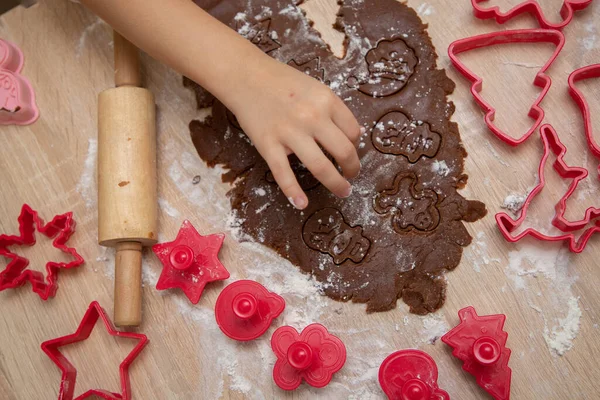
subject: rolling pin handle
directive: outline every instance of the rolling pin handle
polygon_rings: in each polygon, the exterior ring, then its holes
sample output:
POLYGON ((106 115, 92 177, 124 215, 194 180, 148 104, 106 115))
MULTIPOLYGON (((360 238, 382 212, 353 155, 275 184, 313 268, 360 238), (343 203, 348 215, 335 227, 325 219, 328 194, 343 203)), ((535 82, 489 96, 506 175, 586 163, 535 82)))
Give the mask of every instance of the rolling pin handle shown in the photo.
POLYGON ((114 321, 116 326, 123 327, 139 326, 141 322, 141 294, 142 256, 142 244, 138 242, 121 242, 116 245, 115 270, 114 307, 114 321))

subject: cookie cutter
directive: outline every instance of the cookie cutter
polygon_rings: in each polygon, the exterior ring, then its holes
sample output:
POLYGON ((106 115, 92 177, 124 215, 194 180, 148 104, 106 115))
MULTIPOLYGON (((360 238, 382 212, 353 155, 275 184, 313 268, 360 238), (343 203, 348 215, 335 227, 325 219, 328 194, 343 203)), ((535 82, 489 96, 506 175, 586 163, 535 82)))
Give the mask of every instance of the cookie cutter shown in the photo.
POLYGON ((7 41, 0 39, 0 125, 6 125, 10 124, 21 125, 28 125, 36 121, 39 116, 39 111, 35 102, 35 95, 32 87, 28 80, 20 74, 23 66, 23 55, 20 49, 15 45, 7 41))
POLYGON ((438 369, 434 360, 425 352, 418 350, 409 349, 395 352, 388 356, 382 363, 379 370, 378 377, 381 388, 390 400, 450 400, 448 393, 443 390, 439 389, 437 382, 438 378, 438 369))
POLYGON ((600 231, 600 221, 596 221, 596 226, 589 227, 578 240, 572 231, 582 229, 590 222, 590 218, 600 211, 590 208, 586 213, 586 219, 575 222, 568 222, 563 218, 568 198, 572 195, 580 181, 588 176, 588 172, 585 168, 569 167, 563 159, 567 149, 561 142, 554 128, 548 123, 539 128, 544 148, 544 153, 538 169, 539 182, 528 195, 520 212, 518 219, 514 220, 507 214, 503 212, 496 214, 497 225, 505 239, 510 242, 518 242, 526 236, 530 236, 542 241, 568 241, 570 251, 576 253, 582 252, 590 238, 595 232, 600 231), (533 228, 528 228, 516 236, 511 235, 515 230, 520 227, 527 217, 528 210, 533 200, 543 189, 545 185, 545 167, 551 151, 557 157, 552 167, 564 179, 571 179, 572 181, 566 193, 557 204, 555 208, 555 215, 553 219, 553 225, 562 230, 564 234, 553 236, 544 234, 533 228))
POLYGON ((179 287, 193 304, 197 304, 206 284, 214 281, 228 279, 230 275, 218 258, 218 254, 222 246, 225 236, 224 234, 213 234, 205 236, 200 235, 188 220, 184 220, 181 226, 176 239, 170 242, 156 244, 151 248, 163 264, 163 269, 156 285, 157 290, 162 290, 179 287))
POLYGON ((44 300, 54 296, 57 290, 57 277, 59 269, 71 269, 84 263, 83 259, 74 248, 67 247, 66 243, 74 232, 76 223, 73 219, 71 212, 55 216, 47 225, 29 205, 24 204, 18 217, 19 227, 19 236, 0 234, 0 255, 10 259, 5 269, 0 272, 0 291, 19 287, 30 281, 33 290, 44 300), (41 272, 28 269, 29 260, 12 252, 8 248, 12 246, 32 246, 36 243, 35 230, 49 238, 54 238, 52 243, 53 247, 75 258, 68 263, 48 261, 46 266, 47 278, 41 272))
POLYGON ((553 23, 546 18, 544 13, 537 0, 528 0, 521 3, 504 13, 501 12, 499 6, 487 8, 482 7, 479 3, 484 3, 490 0, 471 0, 474 14, 478 19, 495 19, 497 23, 502 24, 523 13, 530 13, 536 18, 540 27, 547 29, 554 29, 561 30, 571 22, 576 11, 582 10, 589 6, 593 0, 564 0, 560 13, 562 20, 560 23, 553 23))
POLYGON ((545 114, 540 105, 551 87, 552 80, 546 73, 561 51, 565 42, 565 36, 558 30, 538 29, 530 29, 528 30, 514 30, 494 32, 457 40, 450 45, 448 51, 451 62, 458 71, 472 83, 471 92, 474 98, 481 108, 486 112, 484 120, 489 129, 500 139, 509 145, 516 146, 527 140, 537 129, 543 121, 545 114), (472 72, 459 60, 458 55, 471 50, 496 45, 511 43, 550 43, 556 46, 555 50, 550 58, 537 74, 534 80, 534 85, 543 89, 529 111, 528 116, 535 121, 532 127, 517 140, 493 124, 496 109, 483 99, 481 93, 483 86, 483 79, 472 72))
POLYGON ((508 364, 511 352, 506 346, 508 335, 503 329, 506 316, 502 314, 483 316, 478 316, 474 308, 470 306, 462 309, 458 312, 461 322, 441 338, 442 341, 453 348, 452 354, 463 362, 462 368, 476 378, 477 384, 489 393, 495 400, 509 400, 512 372, 508 364))
POLYGON ((61 369, 62 373, 61 381, 58 398, 60 400, 73 400, 76 381, 77 370, 59 350, 60 347, 82 341, 89 337, 100 317, 108 333, 112 336, 132 339, 136 339, 138 343, 121 363, 119 367, 120 373, 121 389, 121 393, 115 393, 100 389, 91 389, 76 398, 76 400, 84 399, 94 395, 109 400, 126 400, 131 399, 131 392, 129 378, 129 368, 131 364, 143 349, 148 342, 147 335, 136 333, 117 331, 109 319, 106 313, 97 301, 93 301, 89 306, 78 327, 75 333, 46 341, 41 344, 41 348, 56 365, 61 369))
POLYGON ((282 297, 269 291, 263 286, 257 282, 249 280, 239 280, 225 287, 218 296, 215 306, 215 316, 217 324, 224 334, 235 340, 242 341, 254 340, 264 334, 270 326, 274 318, 278 317, 283 311, 286 303, 282 297))
POLYGON ((597 143, 593 135, 593 128, 591 118, 591 110, 582 92, 576 87, 576 83, 584 80, 591 79, 600 78, 600 64, 594 64, 576 70, 570 74, 568 80, 569 92, 572 98, 577 104, 584 120, 584 126, 587 143, 590 150, 596 158, 600 159, 600 144, 597 143))
POLYGON ((273 379, 278 386, 285 390, 294 390, 301 384, 302 380, 313 387, 322 388, 330 382, 334 374, 342 368, 346 360, 346 348, 341 340, 328 332, 325 327, 314 322, 299 333, 293 327, 285 326, 278 328, 273 334, 271 340, 271 347, 277 358, 273 371, 273 379))

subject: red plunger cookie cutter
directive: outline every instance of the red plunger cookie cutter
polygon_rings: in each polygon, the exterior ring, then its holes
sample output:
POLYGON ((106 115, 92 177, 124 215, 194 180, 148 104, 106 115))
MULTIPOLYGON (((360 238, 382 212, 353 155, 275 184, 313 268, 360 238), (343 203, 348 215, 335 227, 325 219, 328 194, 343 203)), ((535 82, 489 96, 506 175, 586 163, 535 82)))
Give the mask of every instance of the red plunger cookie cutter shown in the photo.
POLYGON ((311 386, 319 388, 326 386, 331 380, 333 375, 343 367, 346 359, 346 349, 341 340, 328 332, 324 326, 315 323, 308 326, 299 334, 295 329, 289 326, 280 327, 273 334, 271 340, 271 346, 277 358, 273 371, 273 377, 276 384, 284 390, 294 390, 300 385, 303 379, 311 386))
POLYGON ((573 194, 579 182, 589 175, 586 169, 567 166, 563 159, 567 149, 560 141, 554 129, 549 124, 541 126, 540 133, 544 147, 544 153, 538 171, 539 183, 529 194, 522 208, 518 219, 514 220, 504 212, 496 214, 496 220, 502 234, 510 242, 516 242, 528 236, 544 241, 567 241, 572 252, 578 253, 582 252, 592 235, 600 230, 599 220, 595 226, 588 228, 578 240, 572 231, 583 228, 590 222, 589 218, 595 216, 599 211, 592 208, 587 211, 585 220, 574 222, 569 222, 564 219, 567 199, 573 194), (520 227, 526 219, 529 208, 533 200, 543 189, 545 185, 545 167, 551 151, 557 157, 552 168, 564 179, 571 179, 572 181, 567 192, 556 205, 556 212, 552 223, 564 232, 570 232, 553 236, 544 234, 533 228, 527 228, 517 235, 512 233, 520 227))
POLYGON ((395 352, 386 358, 381 365, 379 371, 379 382, 382 389, 390 400, 450 400, 449 394, 438 388, 437 382, 438 376, 438 370, 434 360, 427 353, 417 350, 408 349, 395 352))
POLYGON ((502 24, 523 13, 530 13, 535 17, 542 28, 561 30, 572 21, 575 12, 584 9, 592 3, 592 0, 565 0, 560 12, 562 19, 560 23, 553 23, 547 19, 537 0, 528 0, 521 3, 503 14, 498 6, 487 8, 482 7, 479 3, 484 3, 489 0, 471 0, 475 17, 482 19, 489 19, 494 18, 496 22, 502 24))
POLYGON ((29 205, 24 204, 18 218, 19 226, 19 236, 0 234, 0 255, 10 259, 9 263, 4 270, 0 272, 0 291, 11 288, 17 288, 30 281, 33 290, 44 300, 54 296, 57 290, 57 277, 59 269, 69 269, 81 265, 84 261, 74 248, 67 247, 66 243, 74 232, 76 224, 72 217, 72 212, 55 216, 47 225, 29 205), (35 230, 49 238, 54 238, 52 246, 72 256, 73 260, 67 263, 48 261, 46 265, 47 276, 38 271, 28 269, 29 260, 12 252, 8 247, 19 246, 32 246, 36 243, 35 230))
POLYGON ((254 340, 264 334, 271 324, 272 320, 281 314, 285 307, 285 301, 281 296, 270 292, 263 286, 255 281, 241 280, 228 285, 220 294, 215 304, 215 316, 218 325, 225 335, 235 340, 244 341, 254 340))
POLYGON ((454 67, 472 83, 471 92, 476 101, 486 113, 484 120, 491 131, 500 139, 509 145, 516 146, 527 140, 543 121, 545 113, 540 105, 550 88, 552 81, 546 73, 563 48, 565 41, 564 35, 558 30, 533 29, 531 30, 518 30, 494 32, 455 41, 449 46, 448 53, 454 67), (540 87, 542 91, 530 109, 528 115, 536 121, 531 128, 519 138, 515 139, 493 124, 496 109, 484 100, 481 94, 483 83, 482 79, 471 71, 459 60, 458 54, 479 48, 508 43, 553 43, 556 48, 549 60, 536 75, 534 85, 540 87))
POLYGON ((159 291, 171 288, 181 288, 192 303, 197 305, 206 284, 214 281, 227 279, 230 275, 218 258, 218 254, 222 246, 225 236, 224 234, 213 234, 205 236, 200 235, 189 221, 185 220, 182 225, 175 240, 171 242, 155 244, 152 249, 162 263, 164 267, 156 286, 159 291))
POLYGON ((470 306, 459 310, 460 324, 444 335, 441 340, 453 348, 452 354, 463 362, 463 369, 475 376, 478 384, 497 400, 508 400, 510 396, 511 370, 508 366, 511 350, 506 347, 508 335, 503 329, 506 316, 501 314, 484 316, 478 316, 474 308, 470 306))
POLYGON ((122 400, 127 400, 131 398, 131 394, 129 378, 129 366, 143 349, 148 341, 146 335, 142 334, 117 331, 112 324, 105 312, 95 300, 90 305, 79 325, 75 333, 58 338, 46 341, 41 344, 41 348, 62 371, 62 376, 58 399, 61 400, 73 400, 74 392, 76 382, 77 370, 59 350, 60 347, 85 340, 89 337, 99 318, 101 318, 108 333, 112 336, 138 340, 137 344, 121 363, 119 367, 121 384, 121 393, 114 393, 99 389, 92 389, 77 397, 76 400, 87 398, 94 395, 105 399, 113 400, 117 399, 122 400))
POLYGON ((28 80, 20 74, 23 64, 23 56, 21 51, 13 44, 7 41, 0 39, 0 125, 16 124, 17 125, 27 125, 33 123, 39 116, 39 111, 36 105, 34 92, 32 87, 28 80))

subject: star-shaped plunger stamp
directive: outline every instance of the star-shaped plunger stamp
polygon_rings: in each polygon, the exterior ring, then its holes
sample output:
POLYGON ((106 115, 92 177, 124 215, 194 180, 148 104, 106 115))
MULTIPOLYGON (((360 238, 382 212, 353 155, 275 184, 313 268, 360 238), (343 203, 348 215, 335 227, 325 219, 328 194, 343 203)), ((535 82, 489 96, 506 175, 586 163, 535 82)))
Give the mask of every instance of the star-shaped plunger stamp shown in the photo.
POLYGON ((189 221, 185 220, 182 225, 175 240, 170 242, 156 244, 152 248, 164 267, 156 286, 159 291, 172 288, 181 288, 192 303, 197 305, 206 284, 214 281, 227 279, 230 275, 218 258, 218 254, 222 246, 225 237, 223 233, 201 236, 189 221))
POLYGON ((129 378, 129 366, 143 349, 148 341, 147 337, 143 334, 117 331, 98 302, 95 301, 90 304, 75 333, 46 341, 41 344, 41 348, 62 371, 62 375, 58 398, 62 400, 73 400, 74 392, 76 382, 77 370, 59 350, 60 347, 82 341, 89 337, 100 317, 108 333, 113 336, 130 339, 136 339, 138 342, 121 363, 119 367, 120 371, 121 393, 115 393, 100 389, 90 389, 75 399, 78 400, 94 396, 110 400, 126 400, 131 399, 131 394, 129 378))
POLYGON ((0 234, 0 256, 4 256, 10 260, 4 270, 0 271, 0 291, 21 286, 28 282, 32 284, 32 290, 44 300, 54 296, 57 290, 57 276, 59 269, 70 269, 81 265, 84 261, 74 248, 67 247, 66 243, 74 232, 76 225, 71 212, 55 216, 47 225, 29 205, 24 204, 18 217, 19 227, 19 236, 0 234), (32 246, 36 243, 35 230, 49 238, 54 238, 52 246, 71 256, 72 260, 68 262, 62 262, 48 261, 46 265, 46 276, 40 271, 29 269, 29 260, 13 252, 10 248, 20 246, 32 246))

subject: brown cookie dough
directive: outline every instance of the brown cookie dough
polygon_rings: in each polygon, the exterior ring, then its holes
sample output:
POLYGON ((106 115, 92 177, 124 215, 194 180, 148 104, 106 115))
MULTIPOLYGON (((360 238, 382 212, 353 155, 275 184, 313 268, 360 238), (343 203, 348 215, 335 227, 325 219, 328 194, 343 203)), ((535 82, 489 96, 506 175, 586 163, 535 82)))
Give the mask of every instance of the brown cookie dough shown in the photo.
MULTIPOLYGON (((360 176, 352 181, 354 192, 348 199, 338 199, 327 190, 296 160, 291 163, 311 202, 304 212, 294 209, 277 186, 266 164, 240 128, 234 115, 214 99, 212 116, 203 122, 193 120, 190 125, 192 138, 200 156, 210 165, 221 164, 230 169, 223 179, 234 183, 230 193, 232 206, 241 230, 255 240, 268 246, 323 283, 324 293, 335 299, 367 303, 367 311, 383 311, 394 307, 401 297, 413 313, 424 314, 437 310, 444 304, 446 283, 442 273, 459 265, 463 250, 472 240, 462 221, 474 221, 487 214, 483 203, 464 199, 457 191, 466 184, 467 178, 463 173, 465 151, 461 144, 457 125, 450 121, 455 106, 446 98, 454 89, 454 83, 436 65, 436 53, 423 23, 411 8, 394 0, 347 0, 341 6, 335 27, 346 34, 346 52, 342 59, 336 58, 294 2, 263 0, 195 0, 201 6, 273 57, 327 84, 351 109, 365 130, 358 149, 362 167, 360 176)), ((210 97, 196 85, 192 85, 200 106, 205 106, 210 97)))

